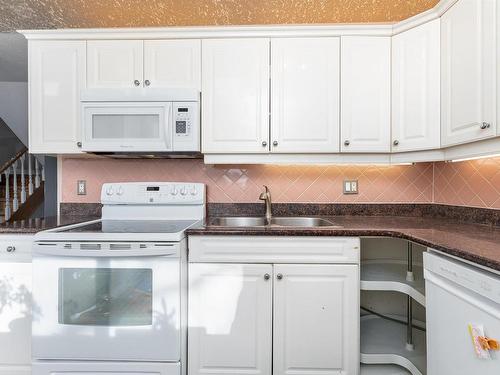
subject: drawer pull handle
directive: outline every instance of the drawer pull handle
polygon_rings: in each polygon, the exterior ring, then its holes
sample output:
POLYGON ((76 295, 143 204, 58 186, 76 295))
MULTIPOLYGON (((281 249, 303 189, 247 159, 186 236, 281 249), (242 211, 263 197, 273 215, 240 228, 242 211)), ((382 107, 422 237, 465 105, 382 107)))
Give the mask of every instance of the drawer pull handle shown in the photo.
POLYGON ((6 250, 9 254, 10 253, 15 252, 16 249, 15 246, 8 246, 6 250))

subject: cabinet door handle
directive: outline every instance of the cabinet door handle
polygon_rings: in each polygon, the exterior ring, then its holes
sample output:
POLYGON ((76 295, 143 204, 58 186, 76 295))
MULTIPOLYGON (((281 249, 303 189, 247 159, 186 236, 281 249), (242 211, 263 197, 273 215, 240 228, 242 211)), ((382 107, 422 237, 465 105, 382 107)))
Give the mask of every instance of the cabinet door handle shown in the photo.
POLYGON ((145 80, 144 84, 147 86, 150 86, 151 82, 149 80, 145 80))
POLYGON ((7 252, 10 253, 15 252, 16 249, 15 246, 8 246, 6 249, 7 252))
POLYGON ((262 141, 262 146, 265 147, 267 146, 267 141, 262 141))
POLYGON ((77 147, 81 148, 82 146, 82 142, 78 142, 76 143, 77 147))
POLYGON ((274 141, 273 144, 273 146, 278 146, 278 141, 274 141))
POLYGON ((282 280, 283 279, 283 275, 280 273, 278 273, 276 277, 277 277, 278 280, 282 280))
POLYGON ((394 146, 398 146, 399 145, 399 141, 398 140, 394 140, 393 144, 394 146))
POLYGON ((134 80, 134 85, 136 86, 140 86, 140 81, 138 80, 134 80))
POLYGON ((491 124, 486 122, 483 122, 480 127, 481 130, 482 128, 482 130, 490 128, 491 124))
POLYGON ((266 273, 264 276, 264 280, 266 280, 266 281, 270 279, 270 274, 266 273))
POLYGON ((349 140, 345 140, 344 143, 345 146, 349 146, 350 145, 350 141, 349 140))

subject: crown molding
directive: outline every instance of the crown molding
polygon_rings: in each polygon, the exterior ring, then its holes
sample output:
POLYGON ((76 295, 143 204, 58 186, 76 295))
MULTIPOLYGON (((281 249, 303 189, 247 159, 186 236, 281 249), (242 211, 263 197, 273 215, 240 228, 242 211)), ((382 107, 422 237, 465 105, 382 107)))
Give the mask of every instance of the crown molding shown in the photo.
POLYGON ((144 40, 151 39, 196 39, 219 38, 240 38, 259 37, 263 38, 284 37, 323 37, 356 36, 392 36, 438 18, 459 0, 441 0, 434 8, 397 23, 342 24, 275 25, 263 26, 258 25, 238 26, 209 26, 175 27, 131 28, 65 29, 37 30, 17 30, 21 34, 29 40, 83 40, 128 39, 144 40))

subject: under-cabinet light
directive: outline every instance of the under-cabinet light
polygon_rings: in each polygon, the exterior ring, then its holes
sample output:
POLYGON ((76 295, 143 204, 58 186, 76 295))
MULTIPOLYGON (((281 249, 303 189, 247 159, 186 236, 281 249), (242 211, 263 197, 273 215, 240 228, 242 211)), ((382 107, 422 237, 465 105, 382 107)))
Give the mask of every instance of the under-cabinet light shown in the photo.
POLYGON ((445 162, 450 162, 452 163, 466 161, 476 160, 488 158, 500 157, 500 153, 495 153, 497 154, 491 154, 479 156, 469 157, 464 158, 452 159, 445 162))

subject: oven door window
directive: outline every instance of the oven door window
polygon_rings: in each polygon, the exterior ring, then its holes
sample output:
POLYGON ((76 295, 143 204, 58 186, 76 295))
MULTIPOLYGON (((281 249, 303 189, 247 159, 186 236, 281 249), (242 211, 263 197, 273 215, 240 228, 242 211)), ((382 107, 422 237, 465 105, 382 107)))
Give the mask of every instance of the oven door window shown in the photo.
POLYGON ((151 269, 107 268, 61 268, 59 272, 59 285, 58 318, 59 324, 94 326, 139 326, 152 325, 153 317, 153 301, 152 288, 153 278, 151 269))

